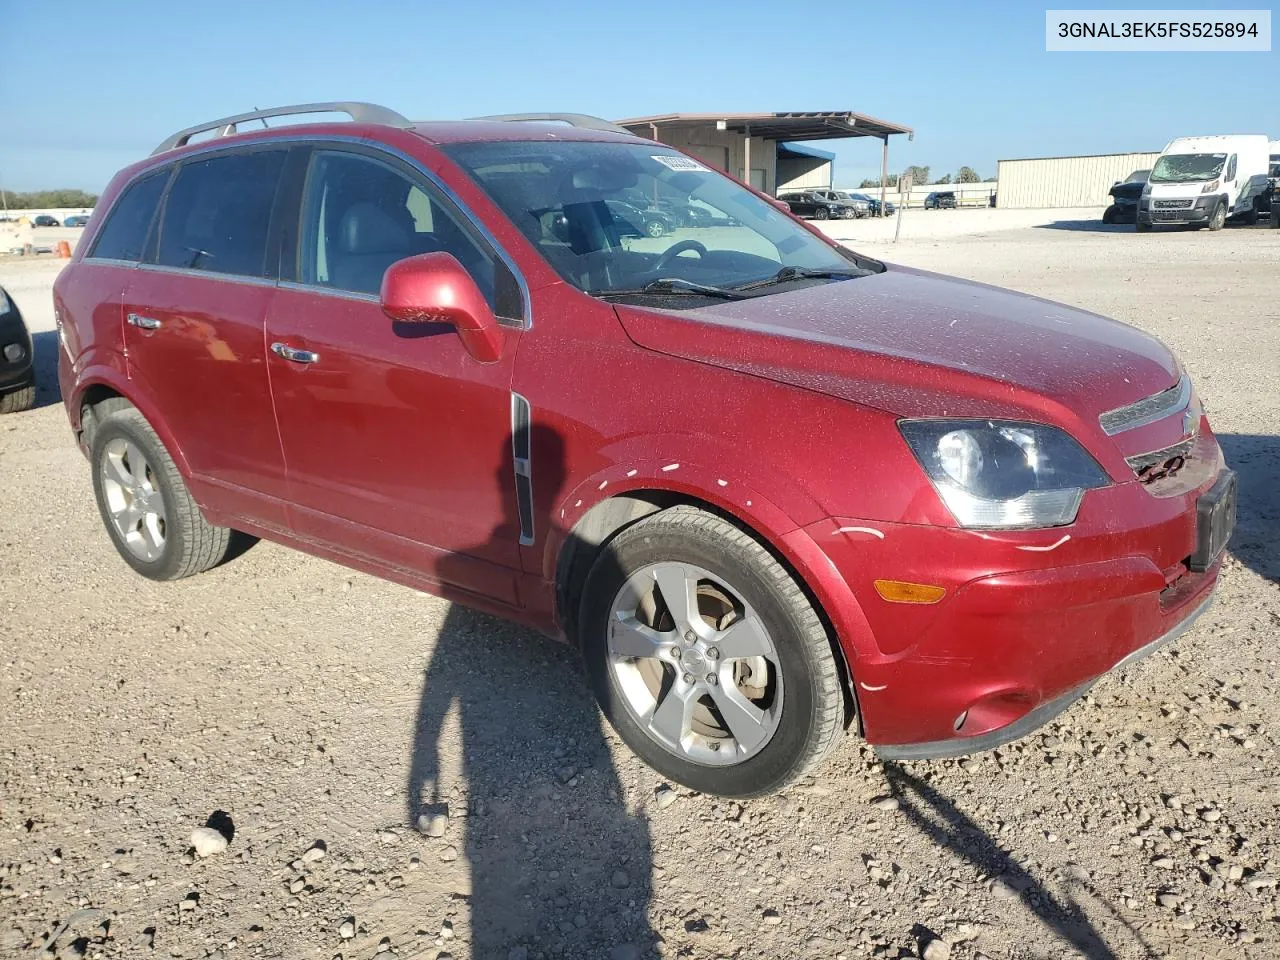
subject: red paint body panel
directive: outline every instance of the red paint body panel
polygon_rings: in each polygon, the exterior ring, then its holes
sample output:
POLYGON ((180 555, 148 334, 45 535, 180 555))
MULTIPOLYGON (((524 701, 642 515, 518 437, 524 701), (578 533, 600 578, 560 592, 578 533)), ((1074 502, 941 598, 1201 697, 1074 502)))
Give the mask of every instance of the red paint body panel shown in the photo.
MULTIPOLYGON (((564 283, 510 220, 433 144, 470 140, 559 138, 617 140, 614 134, 512 123, 454 123, 399 130, 355 124, 308 124, 223 138, 218 146, 281 138, 344 137, 396 149, 439 177, 484 228, 523 279, 531 325, 497 327, 495 362, 479 363, 451 324, 393 323, 374 299, 266 281, 253 283, 93 261, 87 236, 54 288, 66 342, 59 374, 73 429, 85 390, 101 384, 131 399, 157 429, 210 518, 546 630, 556 629, 556 561, 575 526, 593 507, 621 493, 658 491, 707 504, 752 530, 790 565, 823 608, 852 675, 866 735, 875 744, 907 744, 984 734, 1100 674, 1184 619, 1212 589, 1218 568, 1194 576, 1181 567, 1195 548, 1195 505, 1223 466, 1207 422, 1201 418, 1197 488, 1160 498, 1136 481, 1125 457, 1171 445, 1186 436, 1180 415, 1109 438, 1097 416, 1170 387, 1180 375, 1176 360, 1159 342, 1122 324, 1048 301, 900 267, 866 277, 678 312, 609 305, 564 283), (916 416, 1019 418, 1056 425, 1075 437, 1111 476, 1112 484, 1087 492, 1073 525, 1039 531, 979 532, 958 527, 902 438, 897 421, 916 416), (521 544, 512 447, 513 391, 531 407, 532 542, 521 544), (913 606, 884 602, 872 585, 879 578, 943 585, 941 603, 913 606), (294 363, 270 352, 273 342, 320 355, 315 364, 294 363), (153 332, 123 324, 130 311, 163 321, 153 332)), ((104 212, 135 173, 205 148, 195 144, 122 170, 103 195, 104 212)))

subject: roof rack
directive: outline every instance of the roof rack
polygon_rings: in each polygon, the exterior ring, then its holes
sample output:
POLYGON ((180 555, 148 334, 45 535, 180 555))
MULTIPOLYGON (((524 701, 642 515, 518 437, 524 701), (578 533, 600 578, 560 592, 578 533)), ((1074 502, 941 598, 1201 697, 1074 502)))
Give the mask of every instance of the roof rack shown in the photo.
POLYGON ((538 122, 562 122, 574 127, 634 136, 633 132, 612 122, 593 116, 574 113, 524 113, 520 114, 493 115, 470 118, 476 120, 538 122))
POLYGON ((321 102, 284 106, 252 111, 203 123, 181 130, 164 140, 151 154, 155 155, 186 145, 194 135, 216 129, 219 137, 234 134, 238 124, 272 117, 322 113, 346 113, 352 122, 384 125, 405 129, 412 127, 412 123, 400 114, 388 108, 374 104, 361 102, 321 102))

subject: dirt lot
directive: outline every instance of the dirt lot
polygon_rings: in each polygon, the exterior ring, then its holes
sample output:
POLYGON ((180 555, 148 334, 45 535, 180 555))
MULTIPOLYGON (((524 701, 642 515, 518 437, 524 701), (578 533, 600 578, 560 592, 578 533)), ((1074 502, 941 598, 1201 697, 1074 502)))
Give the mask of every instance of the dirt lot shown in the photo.
MULTIPOLYGON (((94 509, 86 465, 74 447, 47 368, 57 345, 52 333, 38 338, 45 377, 37 411, 0 420, 0 705, 0 956, 51 949, 63 956, 253 957, 592 958, 1036 958, 1274 958, 1280 938, 1280 836, 1276 766, 1280 711, 1274 638, 1280 619, 1280 435, 1280 301, 1277 297, 1280 232, 1251 230, 1146 235, 1068 225, 863 247, 873 254, 1017 288, 1117 316, 1159 336, 1179 352, 1202 392, 1242 486, 1239 527, 1216 604, 1178 644, 1102 684, 1059 722, 1021 743, 961 761, 883 765, 851 734, 818 779, 771 798, 738 804, 668 789, 601 727, 574 656, 547 640, 449 604, 264 542, 212 573, 167 586, 136 578, 113 552, 94 509), (225 851, 193 857, 192 831, 212 816, 233 838, 225 851), (414 829, 418 811, 447 816, 414 829)), ((38 329, 52 328, 48 293, 57 262, 0 264, 0 276, 38 329)))

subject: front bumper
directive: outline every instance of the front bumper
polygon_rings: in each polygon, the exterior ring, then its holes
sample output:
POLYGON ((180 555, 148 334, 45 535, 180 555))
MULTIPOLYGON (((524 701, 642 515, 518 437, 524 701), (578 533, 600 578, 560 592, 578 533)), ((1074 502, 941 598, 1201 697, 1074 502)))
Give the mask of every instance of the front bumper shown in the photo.
POLYGON ((1193 224, 1202 225, 1208 223, 1215 208, 1222 199, 1217 195, 1204 195, 1195 199, 1191 207, 1169 209, 1154 207, 1150 199, 1144 198, 1139 201, 1137 213, 1137 222, 1144 225, 1193 224))
POLYGON ((1158 498, 1136 481, 1088 492, 1074 525, 1040 531, 984 531, 836 518, 805 527, 850 588, 865 621, 867 636, 840 636, 849 661, 866 738, 882 755, 903 758, 953 756, 986 749, 1023 735, 1063 711, 1097 678, 1181 633, 1207 605, 1222 565, 1220 556, 1202 573, 1191 572, 1188 562, 1197 549, 1196 503, 1218 477, 1182 495, 1158 498), (881 598, 874 585, 879 578, 942 586, 947 594, 935 604, 892 603, 881 598))
POLYGON ((0 315, 0 393, 7 393, 30 385, 34 381, 33 350, 31 339, 20 316, 13 310, 0 315), (5 351, 14 352, 19 351, 19 356, 13 360, 8 359, 5 351))

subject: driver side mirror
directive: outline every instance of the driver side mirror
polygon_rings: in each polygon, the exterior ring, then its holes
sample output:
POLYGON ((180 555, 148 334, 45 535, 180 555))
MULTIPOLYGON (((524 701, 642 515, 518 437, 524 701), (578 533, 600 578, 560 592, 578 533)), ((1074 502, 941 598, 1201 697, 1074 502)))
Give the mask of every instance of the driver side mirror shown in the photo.
POLYGON ((405 323, 445 323, 454 327, 471 356, 479 362, 488 363, 497 361, 501 357, 503 338, 495 314, 471 276, 452 255, 436 251, 394 262, 385 272, 381 283, 380 301, 383 312, 394 321, 405 323))

